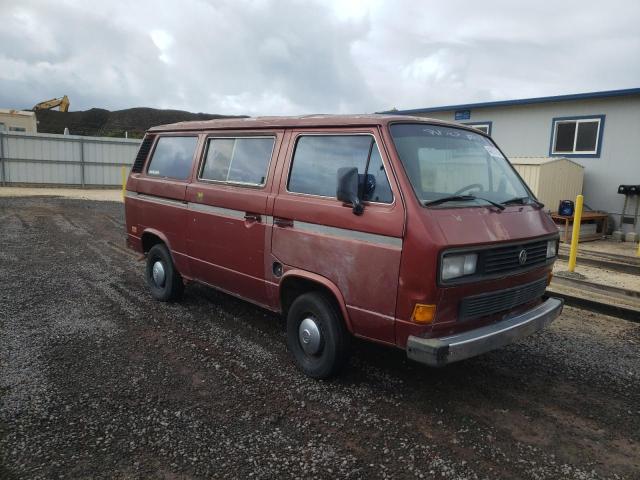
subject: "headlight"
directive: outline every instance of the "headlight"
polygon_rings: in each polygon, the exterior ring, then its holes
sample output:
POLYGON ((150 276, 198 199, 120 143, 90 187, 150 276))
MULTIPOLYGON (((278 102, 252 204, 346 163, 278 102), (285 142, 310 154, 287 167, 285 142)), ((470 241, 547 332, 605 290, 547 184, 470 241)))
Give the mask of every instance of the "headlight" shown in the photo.
POLYGON ((443 257, 441 275, 441 280, 448 280, 475 273, 476 269, 478 255, 474 253, 475 254, 448 255, 443 257))
POLYGON ((557 238, 552 240, 547 241, 547 247, 546 258, 552 258, 556 256, 558 248, 558 242, 557 238))

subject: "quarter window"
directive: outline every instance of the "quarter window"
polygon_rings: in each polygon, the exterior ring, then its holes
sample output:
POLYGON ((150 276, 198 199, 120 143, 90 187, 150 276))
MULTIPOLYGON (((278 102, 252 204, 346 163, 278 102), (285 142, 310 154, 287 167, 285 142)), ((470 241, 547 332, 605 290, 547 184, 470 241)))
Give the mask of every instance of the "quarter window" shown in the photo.
POLYGON ((166 136, 158 139, 154 152, 147 171, 147 175, 184 180, 189 177, 191 170, 193 158, 197 142, 197 137, 193 136, 186 137, 172 136, 166 136))
POLYGON ((208 141, 207 152, 200 178, 206 180, 252 185, 264 185, 275 141, 274 137, 254 137, 232 138, 213 138, 208 141))
POLYGON ((367 172, 368 174, 368 186, 362 190, 364 190, 363 199, 366 201, 370 201, 384 203, 391 203, 393 198, 390 186, 386 174, 380 153, 374 142, 367 172))
POLYGON ((288 184, 288 191, 328 197, 336 197, 336 185, 338 168, 347 167, 356 167, 360 175, 360 182, 363 200, 384 203, 391 203, 393 198, 389 183, 380 154, 374 139, 368 135, 308 135, 299 137, 297 142, 288 184))
POLYGON ((593 117, 595 118, 565 119, 554 120, 554 124, 552 144, 552 154, 582 154, 593 155, 598 153, 599 148, 603 117, 593 117))

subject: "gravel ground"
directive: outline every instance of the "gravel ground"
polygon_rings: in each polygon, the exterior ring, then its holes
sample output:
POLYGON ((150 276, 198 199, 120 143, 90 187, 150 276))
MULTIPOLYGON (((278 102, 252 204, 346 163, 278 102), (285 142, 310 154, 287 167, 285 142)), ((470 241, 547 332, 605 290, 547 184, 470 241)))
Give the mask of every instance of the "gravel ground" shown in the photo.
MULTIPOLYGON (((606 239, 579 243, 578 251, 578 255, 583 254, 587 255, 591 253, 609 254, 627 256, 633 258, 637 258, 638 244, 631 242, 617 242, 610 239, 606 239)), ((566 250, 567 255, 569 251, 569 244, 561 243, 561 250, 566 250)))
POLYGON ((122 190, 119 188, 95 188, 91 189, 71 188, 45 187, 0 187, 0 197, 47 196, 61 197, 86 200, 107 201, 115 202, 122 201, 122 190))
POLYGON ((122 203, 36 197, 0 199, 0 479, 78 478, 374 478, 496 478, 545 479, 640 478, 640 325, 570 308, 548 330, 499 351, 441 369, 431 369, 409 362, 402 352, 356 341, 350 368, 337 380, 322 383, 305 378, 293 367, 285 347, 284 323, 279 317, 208 288, 190 284, 181 304, 156 303, 143 286, 143 264, 124 249, 122 203))
MULTIPOLYGON (((580 274, 580 278, 591 282, 634 291, 640 292, 640 274, 635 274, 625 273, 594 266, 584 264, 578 259, 576 263, 575 273, 580 274)), ((566 277, 568 273, 568 261, 558 260, 554 266, 554 273, 563 273, 566 277)), ((640 267, 637 272, 640 273, 640 267)))

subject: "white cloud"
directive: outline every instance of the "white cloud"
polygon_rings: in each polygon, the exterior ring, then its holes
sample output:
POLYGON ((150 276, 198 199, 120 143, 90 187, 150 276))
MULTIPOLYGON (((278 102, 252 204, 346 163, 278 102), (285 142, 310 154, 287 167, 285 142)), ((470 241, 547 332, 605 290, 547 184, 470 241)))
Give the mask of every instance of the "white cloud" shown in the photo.
POLYGON ((640 86, 640 32, 635 21, 640 15, 640 2, 611 0, 606 7, 577 0, 555 3, 552 8, 503 0, 471 3, 459 0, 440 2, 340 0, 224 0, 184 0, 178 4, 164 3, 160 9, 156 2, 92 1, 69 0, 61 4, 23 0, 0 8, 0 107, 27 108, 45 98, 69 94, 73 109, 145 106, 231 114, 281 114, 370 112, 392 107, 406 108, 640 86))
POLYGON ((449 72, 447 61, 447 50, 442 50, 426 57, 417 58, 412 61, 401 70, 403 78, 415 81, 432 81, 439 82, 448 76, 449 72))
POLYGON ((153 42, 160 52, 158 57, 162 62, 167 63, 171 63, 171 60, 168 51, 174 42, 173 36, 164 30, 159 29, 155 29, 150 32, 150 36, 153 42))

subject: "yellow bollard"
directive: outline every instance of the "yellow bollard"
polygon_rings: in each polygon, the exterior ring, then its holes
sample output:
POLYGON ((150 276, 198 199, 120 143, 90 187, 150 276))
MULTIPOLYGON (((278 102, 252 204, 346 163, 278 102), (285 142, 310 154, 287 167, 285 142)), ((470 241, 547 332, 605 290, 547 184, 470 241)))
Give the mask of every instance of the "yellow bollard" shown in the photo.
POLYGON ((583 208, 583 195, 578 195, 576 198, 575 209, 573 219, 573 226, 571 240, 569 263, 568 268, 571 273, 575 270, 579 238, 581 217, 583 208))
POLYGON ((640 256, 640 241, 638 244, 638 249, 636 254, 639 258, 640 256))
POLYGON ((121 168, 122 184, 122 199, 124 202, 126 188, 126 184, 127 178, 126 173, 126 169, 123 165, 121 168))

